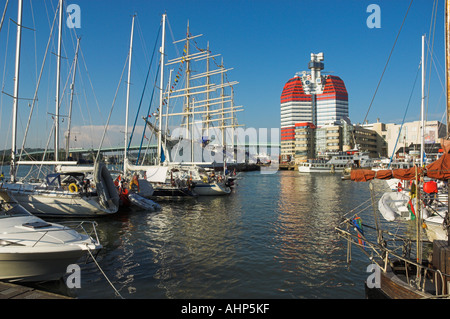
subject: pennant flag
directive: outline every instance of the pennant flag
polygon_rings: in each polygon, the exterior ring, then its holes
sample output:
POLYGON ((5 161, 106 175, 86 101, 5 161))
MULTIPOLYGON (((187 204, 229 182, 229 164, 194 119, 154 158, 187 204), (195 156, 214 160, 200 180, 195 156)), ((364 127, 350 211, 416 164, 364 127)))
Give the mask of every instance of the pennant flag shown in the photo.
POLYGON ((411 220, 415 220, 415 213, 414 204, 412 200, 412 198, 408 201, 407 206, 409 213, 410 211, 410 216, 411 220))
POLYGON ((362 228, 362 222, 360 217, 355 217, 352 221, 353 225, 355 226, 358 231, 358 243, 365 246, 365 242, 360 238, 362 238, 361 235, 364 235, 364 232, 362 228))
POLYGON ((165 157, 164 152, 162 146, 161 147, 161 162, 164 162, 165 161, 165 157))
POLYGON ((411 199, 415 197, 416 197, 416 184, 413 182, 412 181, 410 193, 410 197, 411 199))

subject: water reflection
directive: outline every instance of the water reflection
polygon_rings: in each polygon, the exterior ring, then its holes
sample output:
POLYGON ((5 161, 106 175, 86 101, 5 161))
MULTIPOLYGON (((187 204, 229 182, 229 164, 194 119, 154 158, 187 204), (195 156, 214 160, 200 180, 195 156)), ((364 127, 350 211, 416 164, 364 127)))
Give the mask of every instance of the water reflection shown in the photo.
POLYGON ((278 251, 275 257, 286 274, 284 284, 278 289, 291 293, 296 297, 315 297, 326 298, 329 293, 328 288, 341 287, 344 283, 337 277, 337 273, 342 271, 343 263, 342 253, 343 249, 341 240, 337 238, 334 229, 352 199, 361 200, 365 192, 350 181, 341 181, 339 174, 298 174, 298 172, 283 172, 280 176, 280 196, 278 202, 278 217, 275 229, 278 251), (305 293, 305 287, 312 290, 305 293), (298 282, 303 287, 299 290, 298 282))
MULTIPOLYGON (((237 191, 229 196, 219 197, 203 197, 178 201, 160 202, 161 211, 153 213, 137 211, 97 220, 99 233, 104 248, 97 260, 109 279, 124 298, 319 298, 364 297, 363 278, 346 271, 344 243, 337 237, 334 229, 342 214, 356 206, 369 196, 367 187, 351 182, 341 181, 339 175, 300 175, 295 171, 280 171, 275 174, 245 173, 244 178, 237 183, 237 191)), ((94 264, 82 266, 82 288, 74 291, 78 298, 116 298, 114 291, 94 264)))

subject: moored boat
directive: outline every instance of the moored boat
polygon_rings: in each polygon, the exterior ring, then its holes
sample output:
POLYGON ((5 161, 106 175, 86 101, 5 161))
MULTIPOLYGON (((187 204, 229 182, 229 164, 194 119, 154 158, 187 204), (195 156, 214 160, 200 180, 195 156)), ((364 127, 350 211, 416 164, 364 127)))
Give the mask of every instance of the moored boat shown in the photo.
POLYGON ((65 274, 69 265, 77 263, 81 257, 97 253, 102 247, 96 234, 94 223, 90 223, 93 228, 94 239, 85 231, 87 222, 83 222, 77 225, 79 232, 72 228, 59 224, 49 223, 31 214, 11 198, 6 190, 2 189, 0 193, 0 230, 1 234, 0 243, 0 280, 23 282, 58 280, 65 274))
POLYGON ((302 162, 298 164, 298 169, 299 173, 333 173, 338 172, 343 173, 345 169, 352 168, 368 168, 372 166, 373 160, 369 157, 368 153, 353 151, 349 151, 347 152, 343 152, 329 153, 327 157, 322 159, 312 159, 302 162))
POLYGON ((9 183, 5 183, 1 186, 8 190, 14 198, 20 204, 30 212, 39 216, 54 217, 95 217, 109 215, 118 212, 119 206, 119 196, 110 174, 106 167, 103 163, 98 163, 91 172, 92 176, 88 176, 84 173, 79 171, 64 171, 48 174, 43 182, 37 183, 23 182, 9 183))

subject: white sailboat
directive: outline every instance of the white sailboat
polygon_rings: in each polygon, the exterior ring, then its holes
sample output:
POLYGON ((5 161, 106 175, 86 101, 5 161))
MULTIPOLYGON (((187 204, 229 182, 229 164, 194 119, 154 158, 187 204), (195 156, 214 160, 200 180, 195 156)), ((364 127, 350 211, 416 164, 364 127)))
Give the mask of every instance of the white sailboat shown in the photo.
POLYGON ((17 112, 18 107, 21 39, 22 19, 22 1, 19 0, 17 31, 13 116, 13 128, 11 154, 11 182, 2 183, 2 187, 8 189, 13 197, 30 212, 37 215, 58 217, 89 216, 98 216, 116 213, 119 207, 119 197, 109 172, 102 163, 97 163, 91 171, 92 179, 76 170, 68 170, 64 172, 48 175, 42 183, 35 183, 17 180, 16 174, 17 164, 32 165, 60 165, 69 166, 78 164, 72 161, 59 161, 58 155, 59 145, 58 140, 59 122, 60 90, 59 86, 61 51, 61 37, 63 21, 63 0, 59 1, 59 35, 57 63, 55 134, 55 161, 44 161, 38 162, 16 161, 16 152, 17 112))
POLYGON ((131 72, 133 45, 134 24, 136 15, 133 15, 130 39, 130 43, 128 57, 128 73, 125 118, 124 149, 124 154, 123 175, 118 177, 116 180, 119 185, 119 189, 122 206, 135 206, 148 211, 155 211, 160 209, 160 205, 153 201, 149 197, 153 196, 154 190, 152 185, 146 179, 141 177, 138 172, 140 170, 134 170, 129 167, 127 147, 129 142, 128 133, 128 126, 129 104, 130 94, 131 72))

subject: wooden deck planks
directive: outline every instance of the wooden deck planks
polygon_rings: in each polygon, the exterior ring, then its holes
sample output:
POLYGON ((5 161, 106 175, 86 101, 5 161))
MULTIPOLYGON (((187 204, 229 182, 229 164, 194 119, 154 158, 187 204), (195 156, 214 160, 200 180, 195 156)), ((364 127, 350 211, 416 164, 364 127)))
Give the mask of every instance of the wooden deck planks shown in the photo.
POLYGON ((73 299, 73 298, 65 296, 43 291, 38 290, 33 288, 5 282, 0 282, 0 299, 73 299))

